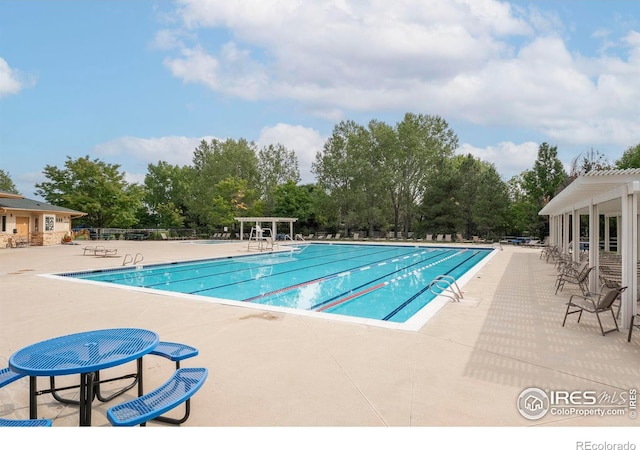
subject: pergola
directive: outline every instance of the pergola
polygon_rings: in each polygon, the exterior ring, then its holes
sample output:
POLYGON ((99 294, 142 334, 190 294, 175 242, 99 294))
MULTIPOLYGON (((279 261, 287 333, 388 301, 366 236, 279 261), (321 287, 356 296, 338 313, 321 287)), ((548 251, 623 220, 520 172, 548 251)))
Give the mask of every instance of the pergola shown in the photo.
POLYGON ((276 233, 278 223, 289 223, 289 228, 290 230, 289 235, 293 240, 293 224, 299 219, 295 218, 275 217, 235 217, 234 219, 240 222, 240 240, 243 240, 244 232, 244 224, 248 222, 249 223, 255 223, 256 225, 263 226, 264 223, 271 224, 271 228, 274 234, 276 233))
POLYGON ((631 319, 637 312, 638 283, 637 270, 639 248, 638 229, 638 219, 640 184, 640 169, 595 171, 579 177, 540 210, 539 215, 549 216, 549 244, 558 246, 566 254, 569 250, 569 243, 573 241, 573 259, 579 260, 580 236, 580 216, 588 216, 588 237, 589 265, 594 267, 590 275, 590 291, 597 291, 598 282, 600 251, 600 217, 604 215, 604 251, 610 251, 611 223, 610 218, 616 218, 617 252, 621 255, 622 277, 622 285, 628 288, 622 293, 621 318, 622 328, 628 328, 631 319))

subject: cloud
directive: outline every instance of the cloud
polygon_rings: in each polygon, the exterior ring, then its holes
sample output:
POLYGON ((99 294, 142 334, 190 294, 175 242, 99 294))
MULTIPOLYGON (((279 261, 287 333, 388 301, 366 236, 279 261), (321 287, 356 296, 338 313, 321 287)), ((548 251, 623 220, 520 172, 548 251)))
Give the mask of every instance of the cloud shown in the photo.
POLYGON ((196 39, 164 60, 173 75, 189 83, 200 83, 224 95, 257 101, 268 99, 293 100, 316 115, 334 121, 354 113, 379 112, 399 113, 408 111, 440 115, 449 120, 487 126, 528 128, 562 143, 629 146, 640 140, 640 114, 637 109, 640 99, 640 37, 633 31, 621 37, 607 35, 607 46, 596 56, 587 56, 569 48, 572 25, 566 26, 555 12, 532 7, 522 8, 498 0, 404 0, 399 2, 340 0, 320 2, 289 2, 261 0, 237 2, 181 0, 175 14, 181 30, 196 39))
POLYGON ((96 155, 114 157, 125 156, 136 160, 145 164, 156 164, 160 161, 165 161, 170 164, 182 166, 191 164, 194 150, 198 147, 203 139, 208 141, 216 138, 208 136, 195 138, 191 137, 177 136, 167 136, 169 137, 151 138, 125 137, 118 138, 95 146, 93 150, 96 155))
POLYGON ((494 164, 498 173, 501 174, 506 181, 512 177, 532 168, 537 157, 539 144, 534 142, 525 142, 520 144, 516 144, 512 142, 501 142, 494 146, 490 146, 483 148, 479 148, 467 143, 463 144, 458 148, 457 153, 463 155, 470 154, 483 161, 494 164))
POLYGON ((8 63, 4 59, 0 57, 0 98, 6 95, 17 94, 26 86, 30 85, 33 80, 26 79, 16 70, 11 68, 8 63))
POLYGON ((311 166, 315 159, 316 153, 323 149, 326 138, 323 138, 317 130, 301 126, 280 123, 274 126, 263 128, 256 143, 259 148, 273 144, 281 144, 289 150, 294 150, 298 159, 302 184, 306 184, 315 182, 315 177, 311 172, 311 166))

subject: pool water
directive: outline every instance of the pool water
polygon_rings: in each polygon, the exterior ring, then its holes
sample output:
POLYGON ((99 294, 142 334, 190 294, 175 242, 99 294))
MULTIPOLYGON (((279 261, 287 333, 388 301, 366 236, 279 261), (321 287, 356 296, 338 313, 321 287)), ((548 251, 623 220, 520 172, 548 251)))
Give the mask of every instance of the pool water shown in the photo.
POLYGON ((402 324, 437 297, 429 288, 429 282, 439 275, 446 275, 458 280, 487 257, 493 249, 482 248, 337 244, 306 244, 289 247, 289 251, 114 269, 59 275, 96 282, 193 295, 206 298, 227 300, 249 305, 319 312, 402 324))

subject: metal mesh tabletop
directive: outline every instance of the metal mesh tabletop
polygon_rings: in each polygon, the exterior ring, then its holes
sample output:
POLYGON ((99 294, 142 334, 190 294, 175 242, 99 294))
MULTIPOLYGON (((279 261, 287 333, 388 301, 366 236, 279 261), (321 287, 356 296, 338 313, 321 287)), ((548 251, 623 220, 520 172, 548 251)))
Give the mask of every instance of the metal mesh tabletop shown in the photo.
POLYGON ((9 361, 10 368, 16 372, 33 376, 51 376, 92 372, 134 360, 150 352, 158 345, 159 337, 155 332, 143 329, 127 328, 116 328, 90 331, 62 336, 36 343, 22 349, 12 355, 9 361))

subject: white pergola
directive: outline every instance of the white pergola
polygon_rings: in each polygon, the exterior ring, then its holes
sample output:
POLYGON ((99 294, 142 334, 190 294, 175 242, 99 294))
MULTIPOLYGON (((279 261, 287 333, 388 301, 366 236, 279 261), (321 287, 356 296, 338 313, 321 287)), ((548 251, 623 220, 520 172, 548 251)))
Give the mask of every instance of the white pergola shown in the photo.
POLYGON ((265 223, 267 224, 271 224, 271 228, 274 234, 274 238, 276 232, 278 223, 289 223, 289 228, 290 230, 289 235, 293 240, 293 224, 299 219, 295 218, 275 217, 235 217, 234 219, 240 222, 240 240, 243 240, 244 232, 244 224, 248 222, 249 223, 254 223, 262 227, 265 223))
POLYGON ((628 288, 622 293, 621 320, 621 328, 628 328, 631 318, 636 314, 638 285, 637 270, 639 248, 638 229, 638 205, 640 189, 640 169, 595 171, 579 177, 540 210, 539 215, 549 216, 549 245, 557 245, 563 252, 568 253, 570 240, 573 240, 573 256, 576 261, 579 257, 580 227, 580 216, 588 216, 589 243, 589 265, 596 268, 590 273, 590 291, 596 291, 598 287, 600 236, 600 216, 604 216, 604 250, 610 250, 610 218, 616 217, 617 252, 621 255, 622 269, 622 285, 628 288))

